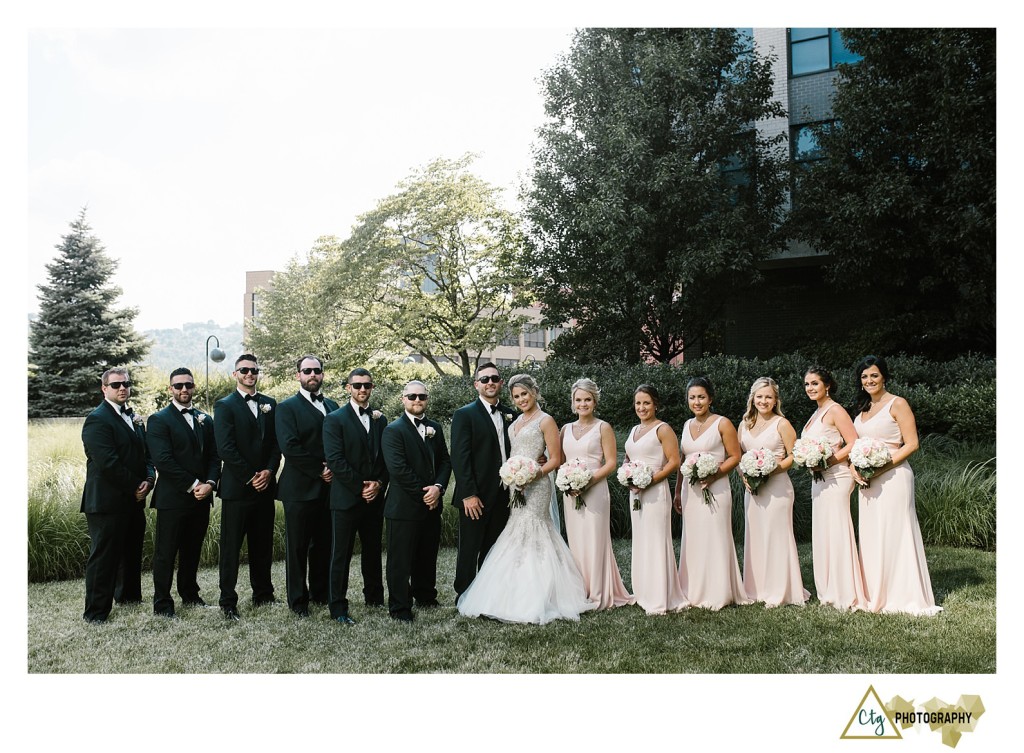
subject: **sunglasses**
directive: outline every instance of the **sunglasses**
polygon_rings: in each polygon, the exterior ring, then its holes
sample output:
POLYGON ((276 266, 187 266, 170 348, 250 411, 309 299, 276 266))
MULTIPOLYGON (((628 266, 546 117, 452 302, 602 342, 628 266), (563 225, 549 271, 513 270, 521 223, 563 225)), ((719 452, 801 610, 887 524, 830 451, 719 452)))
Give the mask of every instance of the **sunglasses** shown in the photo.
POLYGON ((424 393, 412 393, 408 394, 405 394, 404 397, 412 401, 426 401, 428 398, 428 394, 424 393))
POLYGON ((260 369, 257 367, 241 367, 236 370, 241 374, 244 375, 254 374, 252 375, 257 375, 260 373, 260 369))
POLYGON ((129 379, 124 381, 114 381, 108 382, 106 386, 113 389, 117 390, 122 388, 129 388, 132 386, 132 382, 129 379))
POLYGON ((318 367, 313 367, 307 368, 300 369, 300 372, 305 375, 315 374, 319 375, 323 373, 323 369, 318 367))
POLYGON ((374 388, 374 382, 367 382, 365 383, 349 383, 349 386, 354 390, 369 390, 374 388))
POLYGON ((502 382, 502 378, 497 375, 488 375, 486 376, 477 377, 477 381, 478 381, 482 384, 487 384, 491 382, 497 384, 502 382))
POLYGON ((173 390, 191 390, 195 388, 195 383, 190 381, 191 382, 186 382, 175 384, 170 385, 173 390))

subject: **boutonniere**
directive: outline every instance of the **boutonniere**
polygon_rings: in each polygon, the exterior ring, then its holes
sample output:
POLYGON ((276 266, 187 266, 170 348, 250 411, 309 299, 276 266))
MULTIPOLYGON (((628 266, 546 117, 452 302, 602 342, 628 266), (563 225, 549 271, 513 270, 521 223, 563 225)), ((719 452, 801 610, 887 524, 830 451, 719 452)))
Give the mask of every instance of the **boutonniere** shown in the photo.
POLYGON ((372 415, 373 420, 377 420, 383 417, 382 411, 378 410, 373 410, 372 415))
POLYGON ((509 423, 513 420, 514 416, 510 413, 502 413, 505 422, 509 423))
POLYGON ((435 437, 435 429, 430 426, 425 426, 425 437, 428 439, 435 437))
POLYGON ((269 413, 272 409, 271 405, 267 403, 262 403, 258 406, 260 411, 265 414, 269 413))
POLYGON ((200 425, 204 424, 207 417, 205 413, 199 412, 195 413, 195 418, 200 425))
POLYGON ((132 419, 133 423, 137 426, 144 426, 144 422, 145 418, 143 415, 137 413, 132 415, 132 419))

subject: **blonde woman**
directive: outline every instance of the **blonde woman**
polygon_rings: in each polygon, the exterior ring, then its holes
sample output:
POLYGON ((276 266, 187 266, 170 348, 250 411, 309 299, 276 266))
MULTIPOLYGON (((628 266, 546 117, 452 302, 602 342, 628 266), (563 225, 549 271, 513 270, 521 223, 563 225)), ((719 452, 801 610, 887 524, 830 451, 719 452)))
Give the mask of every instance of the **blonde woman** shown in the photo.
POLYGON ((578 492, 570 492, 565 495, 564 516, 569 548, 583 577, 588 597, 598 603, 598 609, 608 609, 636 602, 624 586, 611 544, 610 527, 610 497, 607 478, 616 471, 617 456, 615 436, 611 425, 595 416, 601 391, 591 379, 581 378, 572 385, 570 392, 572 410, 577 419, 561 428, 561 464, 577 459, 582 460, 593 475, 586 488, 578 492))
POLYGON ((765 481, 753 492, 746 478, 741 476, 746 490, 744 497, 745 525, 743 582, 747 597, 768 607, 790 604, 803 604, 810 596, 803 586, 793 528, 794 489, 787 472, 793 462, 793 448, 796 438, 795 431, 783 413, 777 383, 769 377, 761 377, 752 384, 738 435, 741 451, 766 450, 774 455, 777 465, 765 481))

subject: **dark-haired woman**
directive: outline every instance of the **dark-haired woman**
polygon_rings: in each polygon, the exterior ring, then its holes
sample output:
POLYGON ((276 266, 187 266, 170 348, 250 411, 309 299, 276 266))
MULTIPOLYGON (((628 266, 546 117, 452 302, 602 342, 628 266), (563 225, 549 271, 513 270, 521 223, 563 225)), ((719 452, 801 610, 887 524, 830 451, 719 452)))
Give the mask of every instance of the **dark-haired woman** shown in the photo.
POLYGON ((674 508, 682 515, 683 531, 680 550, 679 579, 686 600, 693 606, 716 610, 733 603, 742 604, 750 603, 743 586, 736 553, 732 527, 732 495, 728 475, 738 465, 741 455, 737 432, 729 420, 711 412, 715 389, 706 377, 695 377, 687 384, 687 403, 694 417, 686 422, 682 430, 681 448, 684 459, 696 453, 709 453, 719 461, 719 471, 693 486, 679 474, 675 487, 674 508), (703 489, 713 494, 713 504, 705 503, 703 489))
POLYGON ((801 437, 826 440, 834 452, 827 460, 828 468, 817 478, 811 480, 813 574, 818 601, 841 610, 858 610, 867 608, 863 579, 850 509, 850 500, 854 484, 847 458, 857 435, 854 425, 845 409, 833 400, 838 388, 831 374, 821 366, 811 366, 803 377, 806 395, 817 404, 817 409, 804 426, 801 437))
POLYGON ((859 436, 881 440, 889 446, 891 458, 868 482, 852 467, 853 478, 859 485, 859 523, 861 558, 868 609, 873 612, 898 612, 916 615, 933 615, 942 610, 935 603, 915 506, 914 474, 907 460, 919 447, 915 417, 907 401, 886 391, 889 371, 883 357, 867 356, 854 368, 858 390, 854 406, 854 425, 859 436))
POLYGON ((678 611, 688 606, 681 590, 676 570, 671 528, 671 501, 667 478, 679 468, 679 454, 676 436, 670 426, 655 417, 660 400, 658 392, 652 385, 639 385, 634 394, 634 408, 640 423, 631 430, 625 443, 625 460, 645 462, 654 471, 651 483, 643 490, 630 490, 640 497, 639 509, 631 509, 632 534, 631 585, 636 602, 648 615, 678 611))

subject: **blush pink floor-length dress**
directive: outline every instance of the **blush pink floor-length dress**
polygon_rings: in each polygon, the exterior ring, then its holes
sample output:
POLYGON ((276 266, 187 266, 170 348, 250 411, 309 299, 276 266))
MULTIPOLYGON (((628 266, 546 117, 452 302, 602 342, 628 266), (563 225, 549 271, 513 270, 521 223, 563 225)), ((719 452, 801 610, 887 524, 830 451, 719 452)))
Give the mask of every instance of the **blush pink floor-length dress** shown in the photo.
MULTIPOLYGON (((754 602, 762 602, 769 607, 791 604, 804 604, 810 595, 803 586, 792 519, 795 496, 791 480, 786 472, 777 471, 766 479, 759 487, 756 494, 744 491, 745 521, 743 583, 746 596, 754 602)), ((756 437, 748 430, 745 422, 740 422, 739 439, 742 452, 761 448, 772 452, 778 461, 786 457, 786 449, 778 430, 779 418, 775 418, 756 437)))
MULTIPOLYGON (((737 559, 732 528, 732 496, 729 478, 721 477, 709 486, 714 500, 713 504, 705 504, 700 485, 690 485, 685 479, 682 485, 681 500, 683 524, 679 566, 679 579, 685 598, 693 606, 716 610, 733 603, 746 604, 750 602, 744 590, 737 559)), ((682 430, 681 448, 684 459, 697 452, 710 453, 721 462, 726 459, 726 451, 718 427, 721 415, 697 439, 691 437, 690 429, 693 419, 688 420, 682 430)))
MULTIPOLYGON (((863 578, 850 509, 850 501, 854 483, 848 464, 843 462, 833 465, 823 472, 821 481, 812 478, 811 487, 812 509, 812 550, 813 574, 817 598, 821 604, 829 604, 840 610, 861 610, 867 607, 863 578)), ((825 438, 835 451, 842 446, 843 439, 838 429, 822 422, 830 407, 821 416, 814 418, 804 428, 802 436, 809 438, 825 438)))
MULTIPOLYGON (((634 510, 630 502, 632 529, 631 583, 636 603, 649 614, 662 614, 681 610, 688 606, 677 576, 671 528, 672 503, 667 478, 641 491, 641 510, 634 510)), ((625 451, 630 461, 645 461, 655 473, 665 465, 666 458, 656 430, 660 424, 650 428, 639 440, 633 440, 638 426, 631 431, 625 443, 625 451)))
MULTIPOLYGON (((869 486, 859 490, 859 515, 860 551, 868 609, 873 612, 895 612, 929 616, 937 614, 942 608, 935 603, 915 505, 914 473, 908 462, 904 462, 870 479, 869 486)), ((895 450, 904 443, 897 421, 890 414, 893 398, 870 419, 865 420, 859 415, 853 420, 859 436, 882 440, 895 450)))
MULTIPOLYGON (((625 587, 613 552, 610 531, 610 495, 607 478, 592 485, 584 495, 585 506, 575 510, 575 499, 564 495, 564 518, 569 547, 583 578, 588 598, 598 603, 597 609, 602 610, 635 603, 635 599, 625 587)), ((592 472, 604 465, 600 420, 577 440, 572 431, 573 425, 568 426, 563 435, 563 453, 568 460, 581 459, 592 472)))

